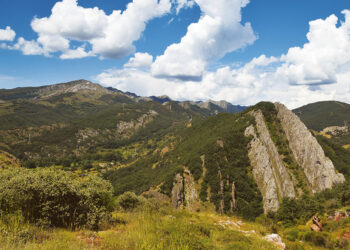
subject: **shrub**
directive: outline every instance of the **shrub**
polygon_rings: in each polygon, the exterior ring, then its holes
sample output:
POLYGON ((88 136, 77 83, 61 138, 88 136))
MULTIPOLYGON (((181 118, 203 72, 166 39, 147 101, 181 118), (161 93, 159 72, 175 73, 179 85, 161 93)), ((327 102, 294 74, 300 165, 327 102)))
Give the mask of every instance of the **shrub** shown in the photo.
POLYGON ((121 209, 122 208, 124 210, 132 210, 142 204, 142 202, 141 198, 136 195, 135 193, 131 192, 126 192, 118 197, 117 202, 121 209))
POLYGON ((107 182, 96 176, 77 177, 70 173, 58 170, 42 169, 29 170, 27 169, 13 169, 10 171, 4 171, 0 173, 0 210, 8 214, 17 212, 21 212, 25 219, 30 222, 37 223, 47 226, 53 226, 71 228, 83 227, 85 226, 92 229, 98 229, 99 224, 104 220, 108 219, 113 208, 112 197, 112 186, 107 182))
POLYGON ((288 230, 286 234, 286 237, 288 240, 293 242, 297 240, 299 232, 299 230, 295 228, 291 228, 293 229, 288 230))

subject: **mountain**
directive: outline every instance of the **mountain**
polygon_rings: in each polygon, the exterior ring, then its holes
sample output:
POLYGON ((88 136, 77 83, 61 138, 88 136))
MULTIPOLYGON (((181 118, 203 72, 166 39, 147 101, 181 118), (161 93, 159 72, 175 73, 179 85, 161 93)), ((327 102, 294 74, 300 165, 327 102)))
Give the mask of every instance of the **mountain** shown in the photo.
MULTIPOLYGON (((148 140, 152 140, 151 144, 161 140, 163 136, 171 132, 184 129, 194 121, 203 119, 217 113, 219 109, 202 108, 196 103, 184 103, 173 101, 168 97, 164 96, 158 97, 141 97, 129 92, 125 92, 112 88, 106 88, 85 80, 79 80, 70 82, 39 87, 21 88, 6 90, 0 90, 0 149, 10 152, 20 159, 24 164, 45 166, 44 165, 59 163, 74 159, 81 155, 101 153, 99 157, 103 154, 113 153, 111 147, 117 147, 132 144, 144 140, 143 144, 137 146, 141 149, 148 146, 148 140)), ((220 112, 234 112, 233 108, 224 110, 220 107, 220 112)), ((130 158, 135 157, 130 153, 130 158)))
POLYGON ((296 109, 292 112, 296 113, 305 124, 308 128, 317 131, 321 131, 327 127, 336 126, 344 126, 344 123, 350 123, 350 104, 334 101, 326 101, 324 102, 320 102, 309 104, 305 106, 296 109))
POLYGON ((23 88, 0 91, 0 119, 4 122, 0 123, 0 149, 14 155, 28 168, 39 166, 55 166, 68 170, 94 172, 101 174, 113 184, 115 194, 119 195, 127 191, 133 191, 140 194, 158 186, 160 192, 172 197, 172 202, 175 207, 187 206, 191 210, 199 209, 201 202, 209 201, 215 205, 217 210, 223 213, 237 213, 248 218, 256 217, 263 212, 277 211, 283 198, 295 198, 320 192, 344 181, 343 173, 348 175, 347 154, 336 150, 342 157, 334 157, 333 146, 321 140, 317 141, 297 116, 279 104, 261 103, 249 108, 233 105, 224 101, 190 102, 176 102, 166 96, 154 97, 142 97, 82 80, 33 88, 23 88), (333 162, 326 157, 322 145, 333 162))
MULTIPOLYGON (((164 224, 156 226, 165 235, 169 234, 169 222, 176 224, 180 221, 196 234, 197 243, 209 238, 227 242, 232 236, 227 230, 238 230, 243 235, 247 233, 243 228, 255 228, 248 233, 260 240, 269 233, 278 232, 291 247, 297 244, 308 247, 308 240, 315 246, 342 246, 345 235, 345 224, 336 224, 328 220, 332 214, 340 214, 349 204, 350 153, 334 141, 335 134, 346 130, 326 128, 328 132, 311 130, 310 124, 302 121, 309 111, 290 111, 283 104, 263 102, 250 107, 235 106, 225 101, 194 102, 190 101, 178 102, 166 96, 139 97, 135 94, 101 86, 84 80, 32 88, 22 88, 0 91, 0 178, 4 172, 13 178, 12 172, 7 169, 22 167, 36 169, 23 171, 21 178, 26 179, 25 175, 31 173, 30 178, 38 175, 65 175, 68 179, 84 181, 92 176, 100 176, 109 187, 108 192, 118 197, 117 202, 125 202, 125 206, 142 206, 142 220, 145 224, 150 211, 160 217, 164 224), (315 214, 322 214, 328 221, 324 228, 327 233, 315 235, 310 229, 309 221, 315 214), (204 223, 209 217, 213 218, 209 225, 204 223), (216 237, 219 231, 227 236, 216 237), (226 216, 239 216, 238 220, 226 216), (175 211, 185 209, 186 213, 175 211), (196 226, 191 222, 196 218, 196 226)), ((118 222, 128 224, 138 213, 127 212, 127 221, 117 217, 118 222)), ((318 110, 320 119, 330 119, 328 114, 318 110)), ((23 179, 11 181, 5 176, 6 181, 12 184, 23 179)), ((240 236, 237 241, 246 240, 246 236, 240 236)), ((326 121, 333 126, 342 124, 326 121)), ((59 177, 59 185, 65 185, 59 177)), ((42 177, 37 176, 40 186, 42 177)), ((52 193, 43 185, 45 192, 52 193)), ((342 113, 339 109, 334 117, 342 113)), ((139 223, 135 218, 131 223, 139 223)))
POLYGON ((239 114, 222 114, 200 121, 189 128, 180 133, 178 138, 160 150, 138 160, 129 166, 121 169, 108 171, 104 176, 114 185, 116 196, 130 189, 137 193, 142 193, 153 187, 160 187, 161 191, 172 198, 173 207, 187 207, 191 210, 199 209, 201 202, 209 201, 215 204, 217 211, 224 213, 237 213, 246 218, 255 218, 263 212, 277 212, 284 199, 297 198, 319 193, 345 181, 344 175, 348 176, 350 165, 345 167, 343 162, 332 162, 325 154, 323 147, 324 143, 320 144, 298 117, 281 104, 260 103, 239 114))
POLYGON ((348 149, 350 148, 350 130, 348 125, 350 120, 350 105, 346 103, 339 102, 333 101, 328 101, 324 102, 319 102, 307 105, 297 109, 292 112, 296 113, 305 124, 308 128, 318 132, 321 135, 328 138, 331 142, 348 149))

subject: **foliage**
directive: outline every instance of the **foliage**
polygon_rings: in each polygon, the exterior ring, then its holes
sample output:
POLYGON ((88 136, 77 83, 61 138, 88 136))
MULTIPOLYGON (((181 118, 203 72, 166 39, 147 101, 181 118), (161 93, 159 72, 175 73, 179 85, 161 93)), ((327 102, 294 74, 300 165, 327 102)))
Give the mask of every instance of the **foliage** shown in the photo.
POLYGON ((6 170, 0 173, 0 210, 7 214, 21 212, 26 221, 42 224, 46 226, 71 227, 73 228, 85 226, 96 229, 103 220, 107 219, 112 208, 112 188, 109 183, 95 176, 88 176, 84 178, 76 177, 69 173, 57 170, 43 169, 30 170, 22 169, 17 169, 9 171, 6 170))
POLYGON ((299 224, 305 224, 309 220, 315 215, 334 211, 342 207, 350 205, 350 184, 348 182, 336 186, 332 189, 327 189, 320 193, 316 194, 312 196, 304 196, 297 200, 295 199, 284 199, 278 211, 274 216, 275 222, 282 222, 284 226, 288 227, 299 224))
POLYGON ((244 136, 244 132, 247 126, 255 121, 248 115, 234 114, 220 114, 218 115, 193 124, 193 126, 180 133, 173 150, 163 156, 159 154, 152 154, 142 158, 129 167, 123 168, 106 173, 105 177, 113 184, 116 196, 128 191, 132 191, 139 194, 148 190, 152 187, 162 184, 162 191, 166 194, 170 196, 175 175, 182 172, 186 166, 193 175, 196 181, 201 180, 201 188, 199 191, 201 199, 205 201, 208 195, 207 192, 209 186, 211 190, 210 197, 210 201, 215 204, 218 210, 221 199, 224 199, 224 212, 230 212, 230 203, 232 199, 232 184, 235 183, 236 190, 237 208, 234 212, 248 218, 253 219, 262 213, 262 197, 252 176, 250 166, 247 149, 248 144, 250 140, 244 136), (219 169, 225 184, 224 193, 220 193, 220 184, 219 169), (203 174, 203 166, 206 170, 206 175, 203 174), (221 140, 223 144, 223 148, 219 145, 221 140), (201 159, 204 155, 204 166, 201 159))
POLYGON ((326 138, 320 135, 316 137, 319 143, 322 147, 327 157, 329 157, 332 161, 336 169, 341 173, 348 177, 350 176, 350 152, 342 147, 332 142, 326 138))
POLYGON ((142 201, 135 193, 131 192, 126 192, 118 197, 117 200, 117 204, 124 210, 129 211, 127 210, 132 210, 134 209, 142 203, 142 201))
POLYGON ((344 126, 344 121, 350 122, 350 105, 345 103, 334 101, 327 101, 325 102, 319 102, 307 105, 300 108, 294 110, 294 111, 306 125, 310 129, 320 131, 327 127, 334 126, 344 126))

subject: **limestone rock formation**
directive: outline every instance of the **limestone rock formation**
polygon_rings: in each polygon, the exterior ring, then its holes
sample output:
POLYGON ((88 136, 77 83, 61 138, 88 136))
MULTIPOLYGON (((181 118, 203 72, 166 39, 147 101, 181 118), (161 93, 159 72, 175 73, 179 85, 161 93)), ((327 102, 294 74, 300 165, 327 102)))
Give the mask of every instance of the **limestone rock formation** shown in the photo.
POLYGON ((175 208, 180 209, 184 208, 187 210, 192 211, 196 211, 200 207, 198 198, 198 194, 197 190, 195 186, 195 181, 190 171, 186 169, 185 169, 183 174, 177 174, 175 177, 174 183, 172 191, 172 206, 175 208))
POLYGON ((328 134, 330 134, 334 136, 338 136, 349 132, 349 126, 340 127, 338 126, 330 126, 332 127, 328 127, 322 130, 321 133, 328 134))
POLYGON ((253 124, 247 128, 245 132, 245 136, 252 136, 253 138, 250 143, 249 148, 249 156, 251 164, 253 168, 253 175, 261 192, 263 196, 263 205, 265 213, 272 211, 277 211, 280 205, 278 197, 277 187, 273 173, 271 160, 268 151, 266 147, 258 137, 256 133, 253 124))
POLYGON ((173 185, 171 203, 172 201, 172 206, 177 209, 179 209, 183 208, 184 200, 184 179, 182 175, 178 173, 175 177, 173 185))
POLYGON ((256 122, 256 126, 260 139, 265 146, 267 150, 270 157, 272 170, 274 175, 275 180, 278 187, 280 197, 285 198, 293 198, 296 196, 294 186, 291 178, 288 171, 284 165, 276 147, 272 139, 268 129, 265 122, 264 117, 261 111, 250 112, 255 118, 256 122))
POLYGON ((285 243, 282 242, 282 238, 277 234, 270 234, 272 235, 268 235, 263 238, 264 239, 268 241, 273 243, 274 244, 279 248, 282 249, 286 249, 286 247, 285 243))
POLYGON ((284 131, 289 141, 289 146, 298 164, 302 167, 314 193, 332 188, 336 184, 346 181, 343 175, 339 173, 337 174, 331 160, 325 156, 325 154, 322 148, 319 144, 316 139, 307 128, 295 114, 289 110, 282 104, 276 102, 275 106, 284 131))
POLYGON ((122 121, 117 124, 117 131, 119 134, 123 134, 126 130, 135 130, 135 131, 141 128, 146 126, 146 125, 154 120, 158 115, 157 111, 151 110, 146 114, 144 114, 135 120, 127 121, 122 121))

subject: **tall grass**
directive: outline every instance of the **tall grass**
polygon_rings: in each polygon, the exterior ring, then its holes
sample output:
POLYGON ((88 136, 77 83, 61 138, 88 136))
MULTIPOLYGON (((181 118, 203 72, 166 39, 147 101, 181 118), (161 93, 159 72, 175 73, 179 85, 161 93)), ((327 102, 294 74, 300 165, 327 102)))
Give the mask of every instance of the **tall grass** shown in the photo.
POLYGON ((276 249, 273 245, 261 239, 260 235, 246 235, 236 230, 229 229, 221 226, 216 215, 200 213, 202 214, 191 213, 184 211, 176 211, 169 208, 155 209, 143 209, 126 212, 116 212, 112 215, 117 223, 104 231, 96 232, 86 230, 74 231, 63 229, 52 229, 48 230, 26 223, 20 214, 12 215, 1 215, 0 220, 0 249, 34 249, 126 249, 136 249, 153 250, 168 249, 172 250, 207 249, 276 249))

